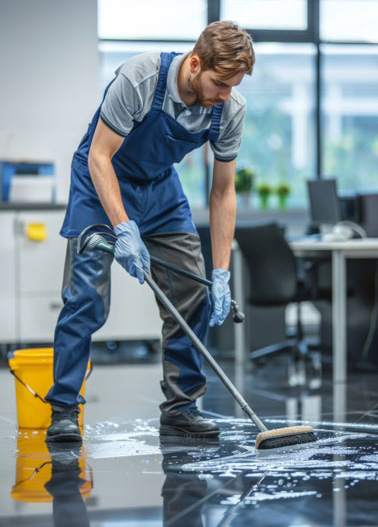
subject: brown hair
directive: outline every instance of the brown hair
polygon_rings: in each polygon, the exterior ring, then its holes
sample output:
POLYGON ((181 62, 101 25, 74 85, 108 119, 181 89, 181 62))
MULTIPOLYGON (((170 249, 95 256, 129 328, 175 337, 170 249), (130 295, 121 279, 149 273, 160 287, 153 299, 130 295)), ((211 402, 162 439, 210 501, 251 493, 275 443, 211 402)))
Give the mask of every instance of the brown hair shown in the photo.
POLYGON ((205 28, 199 37, 192 51, 199 56, 202 70, 212 69, 221 77, 226 79, 232 77, 241 71, 251 75, 253 66, 255 62, 255 55, 252 43, 252 39, 250 35, 236 24, 230 21, 218 21, 210 24, 205 28))

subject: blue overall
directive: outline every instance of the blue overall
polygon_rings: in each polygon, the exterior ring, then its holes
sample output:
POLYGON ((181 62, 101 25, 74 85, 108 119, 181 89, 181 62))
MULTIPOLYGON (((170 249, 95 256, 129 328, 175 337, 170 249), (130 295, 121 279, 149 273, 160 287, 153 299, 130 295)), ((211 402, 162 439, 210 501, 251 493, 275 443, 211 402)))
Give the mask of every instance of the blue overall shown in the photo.
MULTIPOLYGON (((166 254, 170 253, 169 240, 175 240, 176 249, 181 245, 188 250, 183 254, 200 253, 200 244, 187 199, 184 193, 176 171, 172 165, 181 161, 186 154, 207 142, 218 138, 223 104, 214 105, 210 128, 197 132, 190 132, 162 109, 165 95, 169 67, 176 53, 162 53, 158 81, 151 108, 143 120, 135 125, 111 161, 119 182, 123 203, 128 216, 136 222, 151 254, 159 244, 159 236, 166 246, 166 254), (177 243, 177 234, 184 242, 177 243), (193 239, 196 246, 192 251, 193 239)), ((58 406, 72 406, 80 402, 79 392, 85 372, 90 351, 91 335, 105 323, 109 311, 110 295, 110 267, 113 257, 100 251, 76 253, 77 236, 88 225, 98 223, 110 223, 93 185, 88 168, 88 154, 101 109, 101 105, 95 115, 73 158, 71 170, 71 183, 68 207, 61 231, 62 236, 69 238, 62 295, 64 304, 57 323, 54 342, 54 384, 46 398, 51 404, 58 406)), ((206 379, 201 371, 202 358, 187 337, 179 329, 163 331, 164 379, 161 385, 168 401, 160 406, 163 411, 182 410, 194 405, 197 397, 203 394, 206 388, 206 379)), ((203 343, 206 339, 209 314, 209 297, 203 291, 196 296, 195 309, 190 312, 189 324, 203 343)), ((170 297, 174 302, 175 293, 170 276, 165 272, 166 285, 161 274, 155 275, 161 288, 164 284, 170 297)), ((187 290, 194 287, 193 282, 188 282, 187 290)), ((162 316, 164 324, 168 318, 162 316)))

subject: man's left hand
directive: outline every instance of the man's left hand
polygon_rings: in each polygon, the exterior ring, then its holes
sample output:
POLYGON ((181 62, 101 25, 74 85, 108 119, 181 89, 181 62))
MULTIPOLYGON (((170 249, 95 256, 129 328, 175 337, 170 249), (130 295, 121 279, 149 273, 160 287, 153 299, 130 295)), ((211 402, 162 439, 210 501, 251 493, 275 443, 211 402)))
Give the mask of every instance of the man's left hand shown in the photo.
POLYGON ((229 313, 231 305, 231 295, 228 283, 230 278, 230 272, 221 268, 212 270, 212 281, 213 283, 211 291, 213 308, 209 324, 212 328, 215 325, 221 325, 229 313))

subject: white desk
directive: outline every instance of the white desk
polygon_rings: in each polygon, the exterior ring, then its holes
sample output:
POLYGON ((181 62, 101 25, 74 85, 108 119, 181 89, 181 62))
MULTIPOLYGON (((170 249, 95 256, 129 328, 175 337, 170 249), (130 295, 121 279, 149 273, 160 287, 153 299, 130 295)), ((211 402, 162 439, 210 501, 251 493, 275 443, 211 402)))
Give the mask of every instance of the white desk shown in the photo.
POLYGON ((368 238, 364 239, 356 239, 340 242, 327 242, 319 240, 313 240, 307 239, 291 241, 290 245, 296 256, 305 256, 309 253, 317 253, 327 251, 332 252, 332 300, 333 356, 333 382, 346 382, 347 372, 346 321, 346 259, 369 258, 378 258, 378 238, 368 238))

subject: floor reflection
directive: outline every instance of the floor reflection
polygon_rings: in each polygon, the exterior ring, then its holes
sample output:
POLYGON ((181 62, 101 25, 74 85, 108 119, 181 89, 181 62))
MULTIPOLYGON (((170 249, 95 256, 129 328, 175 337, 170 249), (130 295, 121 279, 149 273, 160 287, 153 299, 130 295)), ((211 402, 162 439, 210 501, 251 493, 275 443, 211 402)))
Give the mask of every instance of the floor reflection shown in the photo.
POLYGON ((201 459, 210 459, 218 446, 217 440, 212 443, 201 443, 193 440, 192 444, 188 441, 177 449, 177 440, 166 439, 160 442, 161 451, 163 457, 162 462, 162 466, 165 476, 165 480, 162 488, 163 508, 163 523, 164 527, 180 527, 184 525, 190 525, 194 527, 204 527, 203 518, 202 519, 204 505, 208 499, 208 488, 206 479, 200 474, 186 473, 181 470, 182 464, 189 463, 193 460, 193 451, 201 459))
POLYGON ((74 443, 52 444, 45 444, 45 430, 18 429, 15 483, 12 488, 11 493, 12 499, 18 502, 31 503, 52 503, 53 521, 54 526, 59 527, 63 526, 84 527, 90 525, 84 500, 89 497, 93 486, 93 474, 87 463, 85 447, 74 443))
MULTIPOLYGON (((352 377, 347 384, 332 384, 330 376, 318 375, 318 369, 299 367, 300 374, 306 372, 304 384, 288 384, 289 368, 269 368, 253 374, 231 366, 229 370, 243 394, 270 429, 309 423, 315 430, 318 441, 293 448, 256 452, 254 445, 258 431, 251 421, 235 411, 234 402, 222 385, 212 378, 203 412, 216 419, 221 429, 219 441, 184 440, 180 438, 159 439, 158 418, 124 418, 122 403, 110 414, 109 408, 100 407, 100 398, 95 414, 102 411, 108 418, 98 419, 91 417, 86 425, 84 445, 80 447, 71 444, 55 447, 45 445, 45 431, 21 430, 13 431, 12 424, 5 421, 2 438, 0 485, 4 485, 1 495, 0 526, 35 527, 59 526, 104 527, 119 525, 130 527, 250 527, 365 527, 378 525, 378 435, 377 390, 374 378, 352 377)), ((156 404, 146 397, 138 403, 146 416, 156 404)), ((102 384, 104 371, 99 371, 98 382, 102 384)))
MULTIPOLYGON (((173 491, 175 507, 170 509, 170 525, 180 525, 185 515, 191 514, 192 525, 204 526, 227 525, 232 517, 236 522, 231 525, 246 525, 250 522, 259 522, 255 525, 297 525, 288 519, 297 517, 311 525, 334 525, 338 527, 363 524, 347 520, 347 503, 350 507, 355 500, 357 507, 370 508, 370 518, 362 525, 376 525, 378 509, 373 493, 377 490, 378 470, 378 449, 376 442, 378 427, 369 427, 364 431, 357 432, 348 429, 347 423, 334 427, 333 423, 324 423, 317 428, 318 442, 307 446, 256 453, 247 438, 252 431, 245 427, 244 434, 225 432, 217 449, 210 452, 200 448, 195 452, 189 450, 171 453, 166 464, 171 472, 178 474, 169 476, 173 491), (179 497, 185 494, 179 490, 183 488, 198 492, 196 500, 193 504, 184 499, 179 505, 179 497), (204 514, 208 518, 212 517, 212 523, 202 523, 204 514), (371 495, 370 507, 366 502, 371 495)), ((240 429, 240 423, 234 423, 236 429, 240 429)))
POLYGON ((84 502, 84 498, 88 497, 92 483, 92 479, 88 487, 88 482, 83 476, 84 468, 80 465, 84 463, 84 458, 81 453, 81 448, 76 445, 72 445, 67 444, 57 445, 49 444, 48 449, 51 456, 51 477, 46 483, 44 487, 53 499, 53 518, 55 527, 65 527, 68 525, 74 527, 86 527, 90 526, 87 509, 84 502))
MULTIPOLYGON (((378 447, 376 443, 378 425, 361 425, 356 428, 353 424, 322 421, 315 424, 318 442, 287 449, 276 449, 266 452, 256 452, 253 445, 256 434, 255 427, 245 419, 234 419, 226 418, 217 420, 222 429, 220 441, 210 443, 170 438, 162 443, 158 443, 157 430, 147 422, 144 430, 139 421, 130 432, 122 431, 106 435, 107 451, 103 448, 94 450, 97 455, 100 450, 108 455, 113 447, 115 455, 119 455, 121 442, 130 443, 129 453, 142 450, 155 457, 154 450, 158 444, 162 455, 162 469, 166 477, 162 489, 164 526, 197 526, 201 527, 225 525, 232 520, 232 525, 249 525, 245 522, 258 521, 263 525, 296 525, 289 522, 290 515, 298 516, 314 525, 357 525, 361 527, 359 523, 346 523, 347 505, 359 500, 362 492, 366 504, 370 500, 366 498, 378 489, 378 447), (276 516, 275 520, 271 518, 273 511, 276 516)), ((273 428, 287 425, 287 421, 283 419, 268 419, 267 423, 273 428)), ((376 502, 372 500, 369 506, 372 513, 378 514, 376 502)))

